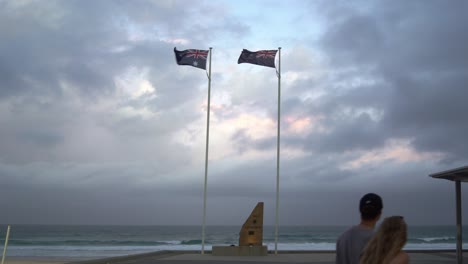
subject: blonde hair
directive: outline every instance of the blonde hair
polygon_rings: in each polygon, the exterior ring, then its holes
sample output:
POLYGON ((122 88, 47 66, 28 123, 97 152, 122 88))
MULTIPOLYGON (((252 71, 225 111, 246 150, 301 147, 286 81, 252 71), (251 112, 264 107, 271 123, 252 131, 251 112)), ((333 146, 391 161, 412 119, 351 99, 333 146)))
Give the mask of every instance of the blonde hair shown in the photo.
POLYGON ((377 231, 365 248, 360 260, 360 264, 389 264, 397 254, 401 251, 407 240, 407 227, 402 216, 392 216, 384 219, 377 231))

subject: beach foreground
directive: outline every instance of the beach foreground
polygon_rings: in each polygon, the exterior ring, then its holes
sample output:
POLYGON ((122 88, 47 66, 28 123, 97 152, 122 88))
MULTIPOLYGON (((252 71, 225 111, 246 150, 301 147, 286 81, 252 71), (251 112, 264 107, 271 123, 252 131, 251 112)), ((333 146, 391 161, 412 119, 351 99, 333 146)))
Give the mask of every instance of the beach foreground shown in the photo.
POLYGON ((40 260, 36 259, 12 258, 13 259, 8 259, 4 262, 7 264, 62 264, 67 262, 69 261, 61 260, 54 260, 46 259, 40 260))
MULTIPOLYGON (((218 263, 233 264, 237 263, 248 264, 287 263, 303 263, 330 264, 334 264, 335 253, 331 251, 323 251, 279 252, 275 255, 272 251, 266 256, 213 256, 208 252, 202 255, 198 252, 192 251, 161 251, 149 253, 109 258, 86 260, 79 260, 39 259, 25 259, 13 258, 5 262, 8 264, 61 264, 65 263, 76 264, 143 264, 151 263, 162 264, 197 264, 206 263, 210 264, 218 263)), ((456 263, 456 253, 452 251, 408 251, 410 256, 410 260, 412 264, 448 264, 456 263)), ((464 251, 464 262, 468 264, 468 251, 464 251)))

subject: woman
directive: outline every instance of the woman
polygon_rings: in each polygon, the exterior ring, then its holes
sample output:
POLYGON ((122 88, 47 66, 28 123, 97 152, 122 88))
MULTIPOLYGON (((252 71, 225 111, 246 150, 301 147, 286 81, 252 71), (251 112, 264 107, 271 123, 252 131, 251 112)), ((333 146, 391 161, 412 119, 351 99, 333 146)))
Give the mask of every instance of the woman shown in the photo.
POLYGON ((402 250, 407 240, 407 227, 403 217, 399 216, 386 217, 373 237, 366 246, 360 260, 360 264, 409 264, 409 259, 408 254, 402 250))

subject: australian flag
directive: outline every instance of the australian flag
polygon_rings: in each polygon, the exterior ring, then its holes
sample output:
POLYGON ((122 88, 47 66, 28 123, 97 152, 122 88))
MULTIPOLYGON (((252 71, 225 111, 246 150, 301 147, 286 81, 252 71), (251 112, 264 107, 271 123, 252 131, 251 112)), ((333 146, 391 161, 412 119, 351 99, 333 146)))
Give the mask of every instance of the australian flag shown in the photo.
POLYGON ((262 50, 254 52, 244 49, 243 50, 238 60, 238 64, 243 63, 249 63, 263 66, 275 68, 275 58, 277 51, 278 50, 262 50))
POLYGON ((206 70, 206 64, 207 58, 209 51, 207 50, 201 50, 191 49, 179 51, 175 48, 174 49, 174 50, 176 61, 178 65, 188 65, 206 70))

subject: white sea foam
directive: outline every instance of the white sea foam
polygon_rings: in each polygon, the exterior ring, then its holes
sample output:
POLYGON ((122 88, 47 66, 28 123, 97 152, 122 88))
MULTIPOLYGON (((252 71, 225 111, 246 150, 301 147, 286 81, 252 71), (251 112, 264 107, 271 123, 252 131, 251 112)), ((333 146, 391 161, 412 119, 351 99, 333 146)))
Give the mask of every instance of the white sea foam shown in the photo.
POLYGON ((425 242, 440 241, 453 241, 457 239, 454 237, 448 236, 444 236, 442 237, 434 237, 420 238, 418 239, 425 241, 425 242))

